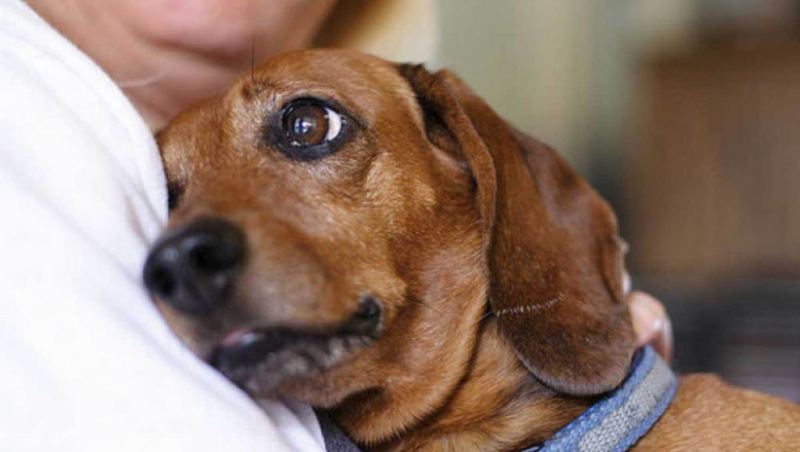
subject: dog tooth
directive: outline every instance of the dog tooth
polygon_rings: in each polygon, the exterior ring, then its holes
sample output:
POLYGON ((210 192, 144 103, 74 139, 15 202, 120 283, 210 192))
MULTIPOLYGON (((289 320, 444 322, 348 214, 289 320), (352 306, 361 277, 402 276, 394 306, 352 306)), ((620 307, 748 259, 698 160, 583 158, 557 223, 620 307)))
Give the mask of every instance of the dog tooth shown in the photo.
POLYGON ((263 336, 259 333, 250 331, 252 332, 247 332, 241 335, 239 342, 241 346, 248 346, 260 340, 263 336))
POLYGON ((344 340, 338 337, 334 337, 329 340, 327 344, 328 348, 330 361, 329 365, 338 361, 344 355, 345 351, 345 347, 344 340))
POLYGON ((347 346, 353 348, 362 346, 366 345, 368 341, 366 337, 364 336, 350 336, 346 337, 346 342, 347 346))
POLYGON ((356 342, 356 336, 346 336, 343 338, 344 346, 346 346, 344 347, 351 348, 358 345, 356 342))
POLYGON ((309 367, 309 363, 307 359, 293 352, 287 359, 284 364, 284 369, 287 373, 296 375, 304 373, 308 371, 309 367))

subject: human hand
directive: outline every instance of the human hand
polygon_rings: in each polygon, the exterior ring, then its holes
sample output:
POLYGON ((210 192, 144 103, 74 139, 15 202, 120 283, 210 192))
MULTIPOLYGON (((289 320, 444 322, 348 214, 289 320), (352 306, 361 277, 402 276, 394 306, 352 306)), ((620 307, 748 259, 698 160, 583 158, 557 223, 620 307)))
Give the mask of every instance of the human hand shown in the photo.
POLYGON ((643 292, 633 291, 626 298, 633 322, 634 330, 637 337, 637 347, 649 344, 668 362, 672 360, 673 344, 672 329, 671 322, 662 303, 650 295, 643 292))

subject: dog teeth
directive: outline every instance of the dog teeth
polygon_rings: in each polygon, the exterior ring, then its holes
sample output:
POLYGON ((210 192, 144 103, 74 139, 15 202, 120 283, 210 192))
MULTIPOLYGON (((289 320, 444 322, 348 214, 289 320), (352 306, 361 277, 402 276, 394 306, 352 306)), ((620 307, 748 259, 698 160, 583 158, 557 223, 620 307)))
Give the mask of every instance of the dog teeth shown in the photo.
POLYGON ((346 347, 354 348, 359 347, 365 345, 369 342, 368 338, 364 336, 345 336, 344 339, 344 343, 346 347))
POLYGON ((331 363, 335 363, 344 356, 345 352, 345 346, 344 342, 341 338, 335 337, 328 341, 327 347, 328 349, 328 359, 331 363))
MULTIPOLYGON (((286 379, 324 371, 342 362, 351 352, 372 342, 372 337, 355 334, 330 336, 326 338, 319 337, 315 339, 289 344, 284 348, 266 353, 260 361, 250 368, 228 369, 224 371, 228 377, 235 381, 249 393, 263 395, 272 394, 286 379)), ((254 343, 263 337, 258 333, 243 333, 237 339, 238 343, 254 343)))
POLYGON ((252 344, 261 339, 262 335, 260 333, 252 332, 245 332, 239 339, 239 343, 243 346, 247 346, 252 344))
POLYGON ((290 375, 299 375, 307 373, 309 369, 310 365, 309 361, 304 357, 296 353, 291 353, 282 363, 283 370, 290 375))

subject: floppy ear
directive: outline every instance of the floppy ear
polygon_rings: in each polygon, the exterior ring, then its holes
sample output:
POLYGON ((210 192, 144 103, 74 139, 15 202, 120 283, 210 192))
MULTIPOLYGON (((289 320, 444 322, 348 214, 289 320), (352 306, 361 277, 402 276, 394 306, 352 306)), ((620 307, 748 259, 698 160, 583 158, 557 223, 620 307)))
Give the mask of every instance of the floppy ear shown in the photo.
POLYGON ((623 258, 614 215, 608 205, 553 151, 541 143, 513 129, 456 77, 445 71, 432 74, 420 66, 400 65, 399 70, 414 90, 424 114, 429 139, 440 148, 442 140, 449 140, 469 167, 476 184, 476 201, 484 229, 491 282, 490 305, 502 333, 512 345, 520 360, 540 381, 558 391, 574 395, 594 395, 614 389, 625 376, 631 362, 635 340, 622 289, 623 258))

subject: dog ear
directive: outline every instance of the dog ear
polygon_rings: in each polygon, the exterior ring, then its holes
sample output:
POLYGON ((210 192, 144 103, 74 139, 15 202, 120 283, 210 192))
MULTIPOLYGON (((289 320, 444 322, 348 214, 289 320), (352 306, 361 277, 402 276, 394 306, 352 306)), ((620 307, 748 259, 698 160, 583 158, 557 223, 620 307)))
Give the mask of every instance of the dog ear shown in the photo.
POLYGON ((450 140, 470 170, 476 184, 476 201, 485 238, 491 282, 489 303, 501 330, 524 365, 543 383, 560 392, 582 396, 603 393, 616 387, 626 375, 634 350, 635 339, 628 311, 623 299, 623 258, 614 215, 609 206, 552 150, 536 140, 513 129, 459 79, 447 71, 430 74, 422 66, 401 65, 398 70, 411 86, 423 111, 429 139, 441 148, 443 141, 450 140))

